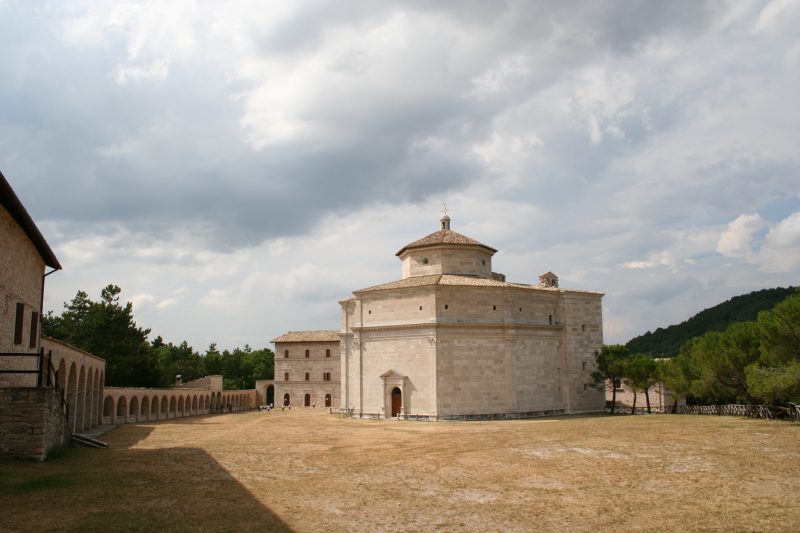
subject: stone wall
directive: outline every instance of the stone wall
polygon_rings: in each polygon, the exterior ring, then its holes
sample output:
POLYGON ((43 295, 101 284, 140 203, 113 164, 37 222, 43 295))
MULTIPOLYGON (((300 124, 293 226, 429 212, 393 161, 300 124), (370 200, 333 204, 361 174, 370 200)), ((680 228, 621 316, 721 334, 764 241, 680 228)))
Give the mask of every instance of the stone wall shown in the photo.
POLYGON ((35 387, 0 388, 0 458, 20 458, 41 461, 45 459, 49 452, 66 444, 70 437, 66 416, 59 393, 53 388, 35 387))
POLYGON ((462 246, 450 247, 445 246, 431 249, 414 249, 407 251, 401 256, 402 266, 402 278, 444 273, 449 274, 472 275, 490 278, 492 270, 492 254, 483 248, 466 248, 462 246))
MULTIPOLYGON (((39 318, 42 290, 42 278, 45 266, 43 260, 31 241, 3 206, 0 206, 0 281, 0 352, 16 352, 35 353, 39 346, 39 318), (23 305, 21 343, 14 343, 18 303, 23 305), (31 344, 31 327, 35 328, 33 340, 31 344)), ((36 362, 33 358, 20 358, 0 357, 0 369, 24 369, 36 362)), ((4 381, 3 386, 15 385, 24 386, 32 385, 30 376, 20 374, 15 376, 7 375, 3 377, 4 381)))
MULTIPOLYGON (((326 396, 330 395, 330 407, 340 408, 341 364, 339 342, 275 342, 275 377, 272 383, 274 387, 274 406, 284 405, 287 393, 289 404, 295 407, 305 406, 305 396, 309 394, 309 404, 321 407, 326 407, 326 396), (325 374, 331 375, 329 380, 324 379, 325 374), (309 356, 304 356, 307 349, 309 356), (305 379, 307 373, 309 380, 305 379)), ((263 383, 264 388, 270 384, 263 383)))

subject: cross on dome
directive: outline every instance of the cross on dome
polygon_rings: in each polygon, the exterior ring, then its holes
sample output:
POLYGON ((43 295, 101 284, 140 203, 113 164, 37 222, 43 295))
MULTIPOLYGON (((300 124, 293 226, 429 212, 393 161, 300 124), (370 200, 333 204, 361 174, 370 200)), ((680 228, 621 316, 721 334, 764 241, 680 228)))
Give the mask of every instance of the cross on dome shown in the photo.
POLYGON ((450 218, 447 214, 448 210, 445 202, 442 205, 442 217, 440 220, 441 225, 440 228, 442 230, 450 230, 450 218))

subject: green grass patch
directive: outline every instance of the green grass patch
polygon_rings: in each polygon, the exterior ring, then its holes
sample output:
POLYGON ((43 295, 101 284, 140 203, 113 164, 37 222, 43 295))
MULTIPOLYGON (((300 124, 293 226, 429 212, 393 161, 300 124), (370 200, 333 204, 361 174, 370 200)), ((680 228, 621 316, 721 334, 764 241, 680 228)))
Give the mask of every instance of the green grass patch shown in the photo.
POLYGON ((20 495, 49 490, 56 490, 68 488, 73 486, 74 482, 69 476, 63 475, 46 475, 31 478, 20 481, 16 481, 5 476, 1 476, 3 480, 0 484, 0 494, 9 496, 20 495))

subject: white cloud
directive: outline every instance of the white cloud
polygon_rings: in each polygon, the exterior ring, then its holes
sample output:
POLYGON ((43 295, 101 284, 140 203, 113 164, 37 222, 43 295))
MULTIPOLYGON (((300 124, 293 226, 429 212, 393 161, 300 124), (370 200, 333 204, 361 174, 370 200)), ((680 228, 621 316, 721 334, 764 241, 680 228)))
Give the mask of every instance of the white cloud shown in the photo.
POLYGON ((0 99, 15 111, 0 118, 0 155, 4 171, 52 244, 66 269, 48 279, 47 302, 52 307, 82 289, 96 297, 104 284, 117 283, 137 300, 137 320, 168 340, 257 346, 287 329, 337 327, 338 300, 354 289, 398 278, 397 248, 436 229, 440 203, 447 201, 455 229, 499 249, 493 265, 512 280, 534 283, 541 272, 555 270, 565 286, 606 292, 606 341, 618 342, 749 290, 797 282, 797 232, 798 192, 800 130, 791 105, 800 91, 798 2, 584 3, 437 4, 284 2, 271 5, 245 0, 224 3, 79 1, 40 9, 21 3, 5 4, 0 22, 0 99))
POLYGON ((722 254, 729 257, 749 257, 753 252, 753 242, 757 232, 764 227, 764 222, 758 213, 748 215, 741 215, 728 225, 727 231, 723 232, 717 244, 717 251, 722 254))
POLYGON ((795 212, 771 228, 765 238, 763 247, 760 251, 757 261, 764 271, 773 273, 777 272, 796 273, 800 270, 800 212, 795 212))

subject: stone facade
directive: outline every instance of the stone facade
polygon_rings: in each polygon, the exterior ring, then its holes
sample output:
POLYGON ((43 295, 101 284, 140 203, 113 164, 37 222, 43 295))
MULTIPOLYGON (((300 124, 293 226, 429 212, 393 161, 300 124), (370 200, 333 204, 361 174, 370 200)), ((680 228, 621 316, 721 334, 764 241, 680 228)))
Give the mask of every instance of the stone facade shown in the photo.
POLYGON ((223 390, 223 375, 212 375, 179 385, 171 389, 163 389, 128 387, 106 387, 102 409, 102 420, 104 424, 118 424, 159 421, 198 415, 228 413, 252 409, 256 407, 256 393, 255 389, 243 390, 223 390))
POLYGON ((79 433, 89 430, 101 424, 101 400, 104 396, 105 360, 58 340, 43 336, 41 343, 44 353, 44 363, 50 370, 46 372, 45 381, 50 381, 58 386, 68 407, 69 417, 68 425, 72 433, 79 433))
POLYGON ((0 389, 0 458, 25 459, 42 461, 53 450, 66 444, 70 437, 70 433, 67 423, 64 406, 57 390, 51 387, 10 387, 0 389))
POLYGON ((260 381, 257 387, 259 391, 263 390, 264 404, 269 394, 267 389, 270 385, 274 387, 274 406, 338 408, 340 403, 340 353, 338 331, 300 331, 283 334, 272 341, 275 345, 275 379, 271 381, 260 381))
POLYGON ((591 387, 595 353, 602 348, 602 293, 559 289, 557 277, 549 271, 536 284, 508 283, 503 275, 492 272, 492 256, 496 250, 450 230, 450 219, 443 217, 440 230, 405 247, 397 253, 402 264, 400 280, 353 292, 355 297, 339 302, 342 308, 341 339, 342 396, 340 408, 358 416, 385 417, 400 416, 438 419, 507 418, 603 410, 603 392, 591 387))

